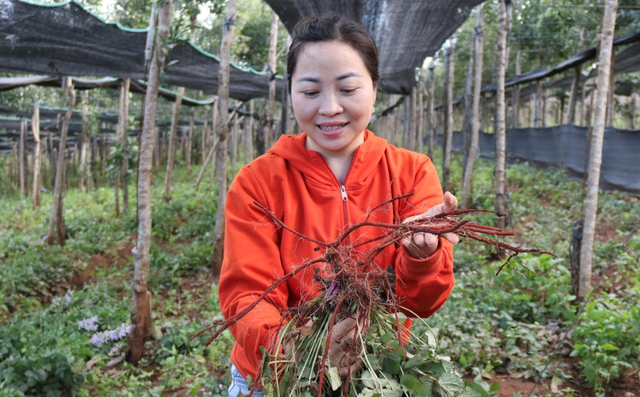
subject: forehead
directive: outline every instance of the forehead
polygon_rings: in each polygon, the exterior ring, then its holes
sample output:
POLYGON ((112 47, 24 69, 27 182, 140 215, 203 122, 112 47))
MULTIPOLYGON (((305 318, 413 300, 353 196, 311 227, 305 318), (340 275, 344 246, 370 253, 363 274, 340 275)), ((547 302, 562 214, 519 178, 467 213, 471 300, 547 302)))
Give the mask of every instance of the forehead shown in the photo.
POLYGON ((345 73, 352 72, 356 73, 364 77, 371 77, 359 52, 350 45, 339 41, 330 41, 328 42, 317 42, 307 43, 302 49, 298 57, 296 66, 293 74, 295 83, 296 78, 312 75, 315 77, 331 77, 345 73))

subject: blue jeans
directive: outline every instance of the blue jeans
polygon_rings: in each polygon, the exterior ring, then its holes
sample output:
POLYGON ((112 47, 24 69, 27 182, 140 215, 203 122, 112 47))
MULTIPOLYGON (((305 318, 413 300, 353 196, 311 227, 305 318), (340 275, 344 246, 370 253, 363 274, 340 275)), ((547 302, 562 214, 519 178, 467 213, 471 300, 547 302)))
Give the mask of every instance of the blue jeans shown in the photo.
MULTIPOLYGON (((231 367, 231 382, 228 389, 228 397, 237 397, 241 394, 247 396, 248 396, 250 392, 248 388, 247 380, 242 376, 233 364, 231 367)), ((262 397, 262 393, 260 389, 254 388, 252 397, 262 397)))

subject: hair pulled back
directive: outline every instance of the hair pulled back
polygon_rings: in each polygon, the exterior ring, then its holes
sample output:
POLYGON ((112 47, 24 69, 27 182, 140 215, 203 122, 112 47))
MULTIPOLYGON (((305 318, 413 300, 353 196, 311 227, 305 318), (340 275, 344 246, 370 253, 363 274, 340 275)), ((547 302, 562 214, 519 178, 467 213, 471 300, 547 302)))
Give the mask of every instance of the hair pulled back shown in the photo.
POLYGON ((289 49, 287 61, 288 89, 291 93, 291 80, 300 54, 308 43, 320 42, 339 41, 349 45, 359 53, 371 77, 373 84, 377 86, 379 79, 379 69, 378 50, 373 38, 362 25, 345 16, 331 12, 321 15, 308 16, 302 19, 296 24, 291 35, 292 43, 289 49))

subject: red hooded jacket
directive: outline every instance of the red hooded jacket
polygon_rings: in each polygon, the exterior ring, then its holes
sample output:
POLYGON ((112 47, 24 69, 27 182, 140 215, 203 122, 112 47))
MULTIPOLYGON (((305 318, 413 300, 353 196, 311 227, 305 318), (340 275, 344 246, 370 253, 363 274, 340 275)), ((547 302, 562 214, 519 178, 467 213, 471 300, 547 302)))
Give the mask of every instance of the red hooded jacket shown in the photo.
MULTIPOLYGON (((228 318, 246 308, 277 279, 290 272, 299 264, 322 255, 322 251, 315 251, 316 245, 278 227, 252 202, 257 201, 269 209, 290 228, 318 240, 334 241, 346 226, 363 221, 369 209, 394 197, 413 192, 409 198, 395 202, 393 211, 377 210, 370 220, 377 222, 393 223, 424 212, 443 201, 443 192, 434 166, 427 156, 392 146, 365 130, 365 142, 357 148, 343 186, 339 183, 321 155, 305 148, 306 134, 282 136, 268 152, 241 169, 230 186, 225 207, 226 221, 224 255, 219 285, 219 296, 223 315, 228 318)), ((403 247, 389 247, 377 259, 377 265, 383 268, 393 265, 397 278, 396 291, 402 306, 422 317, 428 317, 444 304, 454 286, 452 245, 442 237, 434 254, 423 260, 413 259, 403 247)), ((254 379, 262 358, 260 346, 269 347, 272 336, 279 331, 281 312, 298 304, 302 297, 312 297, 318 292, 312 268, 301 272, 274 291, 230 330, 236 340, 230 359, 245 378, 250 374, 254 379)), ((385 232, 379 228, 360 228, 352 239, 365 240, 385 232)), ((359 248, 363 253, 373 245, 366 245, 359 248)))

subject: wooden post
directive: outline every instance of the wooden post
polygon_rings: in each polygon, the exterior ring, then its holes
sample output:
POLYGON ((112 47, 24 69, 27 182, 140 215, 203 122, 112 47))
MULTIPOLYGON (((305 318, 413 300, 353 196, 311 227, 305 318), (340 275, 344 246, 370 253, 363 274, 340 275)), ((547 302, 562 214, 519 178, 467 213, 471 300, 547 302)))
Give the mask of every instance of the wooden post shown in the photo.
POLYGON ((483 55, 483 44, 484 40, 483 27, 484 8, 482 4, 478 8, 477 22, 474 33, 475 49, 475 75, 474 80, 473 95, 471 103, 470 134, 470 143, 469 150, 463 176, 463 182, 461 202, 461 208, 466 209, 470 206, 473 176, 473 169, 478 150, 479 134, 479 111, 482 83, 483 55))
POLYGON ((181 105, 183 96, 185 91, 185 87, 178 87, 176 98, 172 108, 172 115, 170 135, 168 145, 167 162, 164 187, 164 193, 165 199, 170 200, 171 196, 171 186, 177 148, 178 130, 181 105))
POLYGON ((232 175, 235 174, 236 164, 237 160, 238 138, 239 129, 238 128, 238 118, 236 113, 231 120, 229 142, 230 146, 229 150, 230 158, 230 167, 232 175))
POLYGON ((589 175, 587 183, 587 196, 585 210, 583 233, 580 256, 580 274, 578 300, 584 300, 591 288, 592 262, 593 247, 598 199, 598 193, 602 156, 602 149, 606 117, 607 101, 609 90, 615 87, 609 87, 610 81, 613 40, 618 2, 617 0, 604 0, 604 13, 602 25, 598 67, 595 116, 591 141, 591 148, 589 168, 589 175))
POLYGON ((254 153, 253 142, 253 136, 254 116, 253 118, 254 110, 254 100, 249 101, 249 111, 250 115, 246 119, 244 135, 244 163, 246 164, 253 160, 254 153))
POLYGON ((615 122, 615 92, 616 74, 613 72, 615 68, 616 60, 616 47, 613 47, 611 53, 611 59, 609 88, 607 104, 606 126, 613 126, 615 122))
POLYGON ((223 124, 218 130, 219 145, 217 149, 216 161, 218 170, 218 198, 215 229, 214 230, 213 255, 213 275, 219 275, 222 266, 224 239, 225 209, 227 190, 227 167, 228 143, 227 139, 229 134, 228 119, 229 72, 230 54, 230 50, 235 27, 235 19, 236 0, 229 0, 227 4, 227 10, 223 30, 221 43, 218 93, 220 118, 219 123, 223 124))
POLYGON ((18 172, 19 188, 21 197, 24 198, 26 193, 26 188, 25 151, 25 141, 27 125, 27 119, 21 116, 20 121, 20 133, 18 155, 18 172))
MULTIPOLYGON (((505 92, 506 59, 507 53, 507 36, 510 29, 510 24, 511 8, 512 4, 510 0, 500 0, 499 16, 500 26, 498 37, 498 50, 496 78, 496 110, 495 114, 496 120, 496 130, 495 177, 496 211, 505 214, 507 209, 506 204, 506 115, 505 92)), ((498 226, 504 230, 506 224, 505 217, 499 217, 498 226)))
POLYGON ((210 132, 209 134, 208 114, 209 108, 205 106, 204 123, 202 130, 201 143, 202 165, 205 162, 207 155, 208 142, 207 142, 210 132))
POLYGON ((196 108, 192 106, 191 111, 189 129, 186 137, 185 160, 187 164, 187 175, 191 175, 192 170, 191 169, 191 160, 192 154, 194 133, 196 108))
POLYGON ((268 77, 269 93, 266 116, 266 128, 263 129, 265 135, 264 139, 265 145, 265 151, 269 149, 275 141, 275 112, 276 90, 276 84, 277 50, 278 29, 279 17, 272 9, 271 30, 269 41, 268 60, 268 77))
POLYGON ((580 84, 581 72, 581 65, 579 65, 574 68, 574 78, 572 83, 570 96, 569 103, 566 120, 566 124, 575 124, 575 114, 578 92, 580 84))
MULTIPOLYGON (((513 119, 513 128, 520 128, 520 119, 521 97, 521 88, 519 84, 516 84, 513 89, 514 100, 513 119)), ((521 52, 518 50, 516 58, 516 68, 515 72, 517 76, 521 74, 521 52)))
MULTIPOLYGON (((212 139, 218 139, 218 125, 218 108, 219 98, 216 103, 214 103, 212 114, 212 139)), ((216 156, 217 150, 215 150, 213 155, 212 162, 211 176, 213 180, 215 180, 216 170, 216 156)), ((225 114, 227 113, 222 113, 225 114)))
MULTIPOLYGON (((472 107, 472 92, 474 72, 474 46, 476 39, 476 35, 474 32, 470 39, 470 45, 469 60, 467 72, 465 79, 464 108, 464 114, 462 130, 463 142, 464 143, 463 150, 463 176, 466 169, 471 142, 471 129, 472 107)), ((482 7, 482 3, 477 10, 479 14, 482 7)), ((476 30, 479 28, 476 25, 476 30)))
POLYGON ((156 25, 157 16, 157 37, 155 41, 148 73, 148 84, 145 99, 144 122, 140 137, 137 190, 138 234, 136 246, 133 251, 134 263, 133 292, 131 310, 131 323, 132 329, 129 335, 126 360, 131 363, 136 364, 142 359, 144 340, 150 336, 151 330, 151 294, 147 288, 147 282, 152 221, 151 214, 151 196, 150 192, 154 134, 155 129, 160 72, 164 67, 164 62, 167 52, 165 45, 168 40, 171 17, 172 0, 167 0, 159 8, 156 16, 152 15, 152 25, 156 25))
POLYGON ((126 78, 121 81, 120 113, 122 116, 122 120, 120 120, 120 134, 119 141, 122 147, 122 154, 123 152, 122 162, 120 170, 120 176, 123 198, 123 210, 126 214, 129 206, 128 201, 128 168, 129 162, 128 139, 129 93, 130 87, 130 78, 126 78))
POLYGON ((68 99, 68 109, 64 117, 60 133, 57 164, 52 207, 48 232, 47 239, 48 246, 54 244, 56 225, 58 230, 58 245, 65 245, 65 240, 63 210, 62 209, 63 205, 62 188, 65 169, 64 166, 66 142, 69 126, 75 103, 75 92, 72 79, 68 77, 63 77, 63 92, 65 92, 68 99))
POLYGON ((436 115, 434 109, 435 76, 434 74, 435 62, 431 62, 429 69, 428 87, 427 106, 427 116, 429 131, 429 139, 428 156, 433 160, 433 155, 435 148, 435 133, 436 115))
POLYGON ((80 138, 80 150, 79 183, 79 189, 81 192, 90 190, 87 186, 85 191, 85 183, 88 185, 90 184, 90 179, 88 178, 84 181, 87 174, 87 164, 88 135, 87 121, 88 113, 88 91, 84 91, 82 96, 83 100, 82 111, 82 124, 81 126, 82 130, 80 138))
POLYGON ((419 79, 417 91, 417 97, 418 101, 417 105, 418 115, 418 133, 417 131, 418 146, 417 148, 419 153, 423 153, 424 140, 425 124, 425 115, 424 102, 423 104, 425 89, 425 85, 422 70, 419 75, 419 79))
POLYGON ((443 190, 446 191, 450 188, 450 165, 451 149, 453 137, 453 90, 454 68, 453 41, 449 39, 449 46, 445 53, 445 79, 444 83, 445 97, 444 106, 445 104, 445 122, 443 142, 443 190))
POLYGON ((40 137, 39 108, 39 100, 36 100, 34 104, 34 110, 31 125, 35 143, 34 154, 33 176, 32 199, 32 209, 35 211, 37 207, 39 207, 41 203, 41 187, 40 183, 41 179, 40 173, 41 155, 42 153, 40 137))

